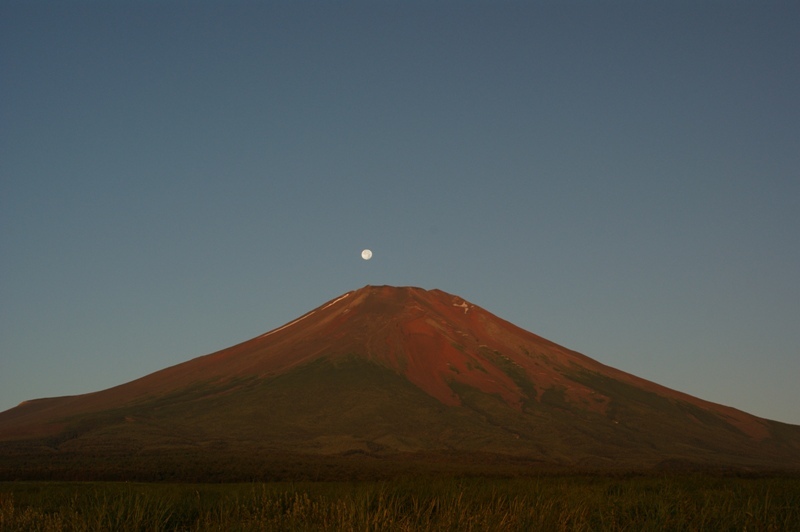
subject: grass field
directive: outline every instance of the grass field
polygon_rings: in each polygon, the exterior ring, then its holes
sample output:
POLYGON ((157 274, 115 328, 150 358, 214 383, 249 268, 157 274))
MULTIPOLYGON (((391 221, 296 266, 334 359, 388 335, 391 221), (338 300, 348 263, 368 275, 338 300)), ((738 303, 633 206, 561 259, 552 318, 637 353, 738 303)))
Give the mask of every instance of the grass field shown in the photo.
POLYGON ((800 530, 800 479, 796 477, 748 478, 692 474, 688 475, 611 477, 607 476, 544 476, 524 479, 446 478, 419 477, 393 481, 224 484, 188 484, 72 482, 0 482, 0 531, 110 530, 121 531, 180 530, 450 530, 455 531, 478 530, 800 530))

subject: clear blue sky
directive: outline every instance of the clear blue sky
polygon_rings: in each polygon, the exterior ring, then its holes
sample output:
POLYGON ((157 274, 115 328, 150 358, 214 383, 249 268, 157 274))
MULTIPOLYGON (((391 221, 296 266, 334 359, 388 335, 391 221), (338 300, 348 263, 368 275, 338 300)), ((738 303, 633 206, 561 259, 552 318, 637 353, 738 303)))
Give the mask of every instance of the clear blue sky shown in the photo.
POLYGON ((800 424, 800 3, 760 1, 339 2, 1 1, 0 15, 0 411, 32 398, 94 392, 260 335, 347 291, 369 284, 412 285, 453 292, 518 325, 612 366, 685 392, 772 419, 800 424), (374 250, 372 261, 360 260, 363 247, 374 250))

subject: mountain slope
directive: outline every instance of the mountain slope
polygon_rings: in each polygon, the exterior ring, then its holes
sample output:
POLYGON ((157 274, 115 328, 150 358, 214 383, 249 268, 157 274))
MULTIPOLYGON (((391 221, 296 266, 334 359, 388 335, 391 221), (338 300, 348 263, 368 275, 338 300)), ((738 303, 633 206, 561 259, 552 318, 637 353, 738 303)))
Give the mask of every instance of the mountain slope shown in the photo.
POLYGON ((612 368, 517 327, 460 298, 438 290, 368 286, 341 296, 285 325, 236 346, 183 363, 107 390, 78 396, 33 400, 0 414, 0 440, 8 448, 55 452, 155 452, 172 449, 284 452, 330 455, 359 453, 382 456, 419 452, 497 454, 570 467, 653 467, 661 464, 682 463, 763 468, 800 467, 800 427, 769 421, 669 389, 612 368))

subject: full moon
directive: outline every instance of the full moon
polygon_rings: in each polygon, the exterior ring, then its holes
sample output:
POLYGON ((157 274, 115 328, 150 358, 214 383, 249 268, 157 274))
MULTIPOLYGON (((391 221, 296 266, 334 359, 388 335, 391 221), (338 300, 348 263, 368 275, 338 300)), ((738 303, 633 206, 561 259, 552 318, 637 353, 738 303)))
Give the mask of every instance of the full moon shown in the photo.
POLYGON ((366 260, 370 260, 372 257, 372 251, 368 249, 364 249, 361 253, 361 255, 362 259, 366 260))

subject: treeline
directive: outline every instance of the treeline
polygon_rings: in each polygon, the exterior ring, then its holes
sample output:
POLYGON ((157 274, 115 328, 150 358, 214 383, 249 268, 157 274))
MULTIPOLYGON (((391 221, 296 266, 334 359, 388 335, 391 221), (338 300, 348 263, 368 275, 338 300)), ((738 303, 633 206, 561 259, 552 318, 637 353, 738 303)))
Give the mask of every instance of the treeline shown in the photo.
POLYGON ((61 451, 0 453, 0 480, 90 481, 187 482, 213 483, 222 482, 320 481, 360 480, 381 480, 426 474, 441 476, 478 476, 509 477, 563 470, 555 467, 543 467, 540 463, 493 455, 428 453, 380 456, 366 453, 348 453, 334 456, 281 453, 273 453, 262 450, 232 453, 204 450, 178 449, 130 453, 61 451))
POLYGON ((505 478, 573 474, 625 477, 697 472, 716 475, 753 477, 760 476, 800 475, 800 471, 749 470, 671 461, 663 463, 656 467, 633 470, 611 469, 594 470, 548 464, 517 457, 484 453, 415 453, 384 455, 356 452, 333 455, 295 454, 254 449, 248 452, 189 448, 163 449, 134 452, 95 451, 35 450, 0 448, 0 481, 30 480, 53 481, 118 481, 223 483, 240 482, 382 480, 425 475, 440 477, 484 477, 505 478))

